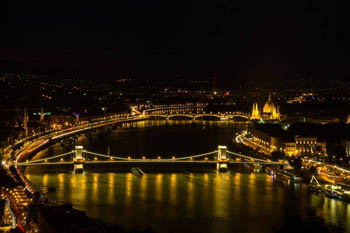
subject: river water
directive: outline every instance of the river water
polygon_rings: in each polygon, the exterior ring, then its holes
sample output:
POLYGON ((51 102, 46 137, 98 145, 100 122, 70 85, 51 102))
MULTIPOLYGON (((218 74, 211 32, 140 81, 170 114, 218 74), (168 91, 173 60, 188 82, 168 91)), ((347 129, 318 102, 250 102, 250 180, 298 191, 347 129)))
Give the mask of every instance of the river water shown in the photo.
MULTIPOLYGON (((179 233, 194 232, 208 233, 249 232, 274 232, 283 221, 285 215, 294 215, 303 213, 307 207, 312 206, 330 222, 342 222, 346 228, 346 232, 350 232, 350 205, 334 200, 308 193, 305 186, 291 183, 281 184, 276 182, 272 177, 262 173, 254 173, 240 169, 231 171, 227 173, 218 173, 214 171, 202 172, 187 172, 149 173, 140 178, 130 173, 121 172, 117 170, 109 170, 102 172, 86 171, 82 174, 73 174, 71 170, 54 170, 48 167, 43 168, 31 167, 26 169, 25 174, 33 184, 55 187, 57 191, 47 194, 48 199, 60 202, 71 202, 75 208, 86 211, 88 216, 124 226, 129 229, 136 226, 142 229, 150 227, 157 232, 175 232, 179 233)), ((235 150, 231 142, 232 137, 238 132, 247 129, 247 124, 216 121, 199 122, 195 123, 191 121, 146 121, 134 123, 125 124, 120 128, 107 132, 79 137, 78 143, 90 151, 106 154, 109 146, 111 155, 154 158, 158 156, 167 157, 175 156, 179 157, 207 152, 215 150, 218 145, 227 145, 231 150, 235 150)), ((36 158, 57 154, 71 150, 69 143, 64 145, 57 144, 38 153, 36 158)))

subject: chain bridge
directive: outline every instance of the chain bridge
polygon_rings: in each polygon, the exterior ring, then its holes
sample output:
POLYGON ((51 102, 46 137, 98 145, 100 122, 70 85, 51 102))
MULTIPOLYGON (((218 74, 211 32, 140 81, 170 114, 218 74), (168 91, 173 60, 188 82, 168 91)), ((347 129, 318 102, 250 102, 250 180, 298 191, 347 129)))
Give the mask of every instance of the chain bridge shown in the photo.
POLYGON ((156 158, 148 158, 144 157, 140 158, 125 157, 108 155, 84 150, 83 146, 76 146, 75 150, 65 153, 45 158, 32 160, 23 162, 16 162, 16 167, 29 166, 63 165, 74 165, 74 172, 82 172, 84 168, 84 164, 100 164, 123 163, 165 163, 183 163, 202 164, 215 163, 218 171, 225 171, 228 169, 227 164, 242 164, 265 165, 284 165, 280 162, 275 162, 268 160, 260 159, 229 151, 226 146, 221 146, 219 145, 217 150, 205 153, 181 157, 161 158, 160 156, 156 158))

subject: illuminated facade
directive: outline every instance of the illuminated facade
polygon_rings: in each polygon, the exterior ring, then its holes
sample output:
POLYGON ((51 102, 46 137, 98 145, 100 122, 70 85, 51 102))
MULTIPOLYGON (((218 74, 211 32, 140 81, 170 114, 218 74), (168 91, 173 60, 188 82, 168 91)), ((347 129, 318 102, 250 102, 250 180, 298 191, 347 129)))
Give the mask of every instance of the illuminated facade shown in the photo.
POLYGON ((306 156, 311 155, 316 153, 320 153, 324 154, 326 151, 326 143, 324 142, 318 142, 318 141, 317 137, 298 137, 298 135, 295 139, 296 149, 296 154, 306 156))
POLYGON ((252 135, 253 143, 259 148, 266 154, 270 154, 275 151, 282 152, 289 156, 311 156, 317 154, 322 155, 326 155, 326 142, 319 142, 317 137, 299 137, 301 136, 292 137, 278 133, 269 132, 264 130, 252 129, 252 135))
POLYGON ((261 116, 260 118, 260 113, 258 107, 258 103, 254 103, 253 106, 251 117, 252 120, 260 120, 261 116))
POLYGON ((274 104, 271 99, 271 94, 270 92, 268 100, 265 104, 263 108, 262 118, 265 120, 280 120, 280 115, 279 106, 274 104))
POLYGON ((347 117, 347 122, 345 123, 350 124, 350 113, 347 117))
POLYGON ((274 104, 271 99, 271 94, 269 94, 269 96, 268 100, 264 105, 262 113, 261 114, 258 108, 258 104, 256 103, 253 104, 253 107, 251 117, 252 120, 268 120, 279 121, 280 119, 280 113, 279 106, 274 104))

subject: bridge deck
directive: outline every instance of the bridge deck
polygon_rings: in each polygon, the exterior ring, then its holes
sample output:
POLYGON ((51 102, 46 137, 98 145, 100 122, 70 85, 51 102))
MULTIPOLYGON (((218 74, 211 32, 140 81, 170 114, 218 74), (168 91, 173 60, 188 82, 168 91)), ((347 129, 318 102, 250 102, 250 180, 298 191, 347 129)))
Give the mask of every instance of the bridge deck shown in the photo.
MULTIPOLYGON (((84 161, 84 164, 111 164, 115 163, 118 164, 125 163, 123 164, 132 163, 181 163, 206 164, 215 164, 219 162, 220 161, 204 161, 186 160, 180 161, 182 160, 159 160, 155 159, 143 160, 139 159, 141 160, 131 160, 109 161, 84 161)), ((75 163, 72 161, 70 162, 55 162, 33 163, 18 163, 17 166, 33 166, 54 165, 72 165, 75 163)), ((280 163, 274 162, 259 162, 249 161, 245 162, 233 161, 228 161, 225 163, 230 164, 250 164, 271 165, 280 165, 280 163)))

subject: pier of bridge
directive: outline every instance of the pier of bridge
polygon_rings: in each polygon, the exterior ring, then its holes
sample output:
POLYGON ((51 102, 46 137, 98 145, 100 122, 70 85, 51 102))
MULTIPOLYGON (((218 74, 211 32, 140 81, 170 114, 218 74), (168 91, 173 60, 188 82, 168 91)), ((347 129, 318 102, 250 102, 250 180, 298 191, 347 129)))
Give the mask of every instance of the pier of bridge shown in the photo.
POLYGON ((227 147, 225 146, 220 146, 219 144, 218 149, 218 157, 217 166, 217 170, 221 172, 225 172, 229 169, 228 168, 227 164, 228 160, 226 152, 227 152, 227 147))
POLYGON ((83 146, 77 146, 75 147, 75 151, 74 155, 75 155, 73 160, 74 162, 74 172, 77 173, 83 172, 84 168, 83 167, 84 161, 83 154, 83 150, 84 150, 83 146))

